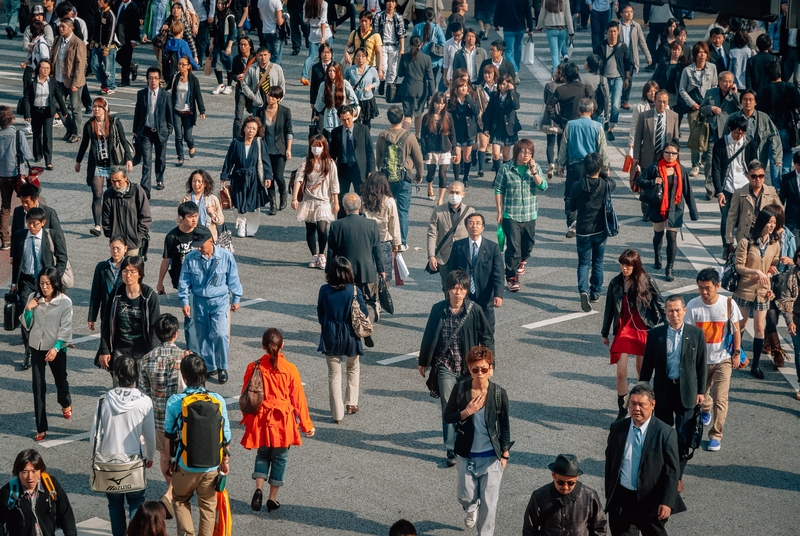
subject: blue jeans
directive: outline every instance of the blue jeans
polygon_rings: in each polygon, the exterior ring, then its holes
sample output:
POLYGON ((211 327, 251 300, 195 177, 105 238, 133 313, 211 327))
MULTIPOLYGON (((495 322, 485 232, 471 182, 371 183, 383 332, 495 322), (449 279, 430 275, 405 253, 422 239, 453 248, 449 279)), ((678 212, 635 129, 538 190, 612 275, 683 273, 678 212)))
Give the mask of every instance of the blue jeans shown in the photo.
POLYGON ((560 62, 561 57, 566 56, 568 33, 566 29, 559 30, 551 29, 547 29, 546 33, 551 55, 552 69, 552 73, 555 74, 556 69, 560 62))
POLYGON ((618 77, 613 79, 607 79, 610 95, 611 104, 609 125, 613 126, 617 124, 620 111, 622 93, 623 83, 623 77, 618 77))
POLYGON ((278 65, 282 65, 282 48, 283 42, 279 38, 277 33, 270 33, 268 34, 262 34, 264 39, 265 45, 270 51, 271 55, 270 61, 278 65))
MULTIPOLYGON (((316 43, 309 41, 308 55, 304 63, 302 72, 301 77, 309 80, 309 72, 312 67, 313 63, 317 60, 318 56, 318 51, 321 43, 316 43)), ((331 42, 331 38, 325 41, 330 44, 331 42)))
POLYGON ((504 30, 504 41, 506 45, 505 57, 513 64, 515 71, 519 72, 519 67, 521 64, 521 59, 523 39, 525 32, 524 30, 516 31, 512 31, 504 30))
POLYGON ((592 46, 592 50, 596 49, 599 44, 602 43, 606 36, 606 32, 610 18, 610 14, 611 10, 600 11, 593 9, 590 15, 592 46))
POLYGON ((449 451, 453 450, 455 441, 456 434, 455 425, 444 421, 444 415, 450 396, 457 382, 457 378, 456 374, 443 367, 439 367, 438 372, 438 383, 440 395, 440 399, 442 410, 442 423, 443 437, 445 448, 449 451))
POLYGON ((193 134, 192 115, 175 113, 173 115, 173 121, 175 145, 178 160, 184 160, 184 154, 183 145, 184 139, 190 151, 195 145, 193 134))
POLYGON ((125 536, 127 524, 125 508, 125 503, 127 499, 129 514, 127 519, 132 519, 138 509, 145 500, 145 489, 141 491, 117 494, 106 494, 108 502, 108 507, 113 536, 125 536))
POLYGON ((95 47, 92 51, 92 56, 91 60, 93 69, 97 79, 101 86, 113 90, 116 88, 115 78, 116 72, 116 66, 115 62, 117 50, 115 48, 109 49, 107 56, 103 56, 103 51, 102 47, 95 47))
POLYGON ((252 475, 253 479, 261 478, 267 480, 269 485, 279 487, 284 485, 284 477, 288 460, 289 448, 267 447, 259 447, 256 457, 254 471, 252 475))
POLYGON ((406 180, 390 183, 390 189, 397 204, 398 214, 401 231, 402 244, 407 246, 407 239, 409 220, 409 215, 412 193, 412 185, 410 181, 406 180))
POLYGON ((578 286, 579 293, 592 293, 599 294, 602 288, 604 277, 604 269, 603 265, 604 251, 606 243, 606 234, 603 232, 597 234, 586 236, 577 235, 576 239, 578 258, 578 266, 577 270, 578 286), (591 277, 589 274, 591 264, 591 277))
POLYGON ((798 381, 800 381, 800 334, 791 337, 793 342, 794 350, 794 359, 796 367, 796 370, 798 381))

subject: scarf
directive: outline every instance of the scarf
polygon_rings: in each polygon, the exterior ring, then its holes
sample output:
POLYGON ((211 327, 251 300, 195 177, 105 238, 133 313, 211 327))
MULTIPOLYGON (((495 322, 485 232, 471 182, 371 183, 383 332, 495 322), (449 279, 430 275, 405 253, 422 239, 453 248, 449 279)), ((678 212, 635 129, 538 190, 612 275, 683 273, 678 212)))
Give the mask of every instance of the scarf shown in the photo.
POLYGON ((191 195, 191 200, 197 204, 199 208, 198 219, 199 225, 208 226, 208 213, 206 207, 205 199, 203 193, 198 199, 195 193, 193 191, 191 195))
POLYGON ((676 180, 675 185, 676 187, 675 192, 674 205, 678 205, 681 201, 682 189, 682 177, 681 166, 677 160, 672 163, 668 163, 662 158, 658 164, 658 169, 659 175, 662 179, 664 188, 664 193, 662 196, 660 211, 662 218, 666 218, 669 208, 669 185, 667 171, 668 168, 674 168, 676 180))

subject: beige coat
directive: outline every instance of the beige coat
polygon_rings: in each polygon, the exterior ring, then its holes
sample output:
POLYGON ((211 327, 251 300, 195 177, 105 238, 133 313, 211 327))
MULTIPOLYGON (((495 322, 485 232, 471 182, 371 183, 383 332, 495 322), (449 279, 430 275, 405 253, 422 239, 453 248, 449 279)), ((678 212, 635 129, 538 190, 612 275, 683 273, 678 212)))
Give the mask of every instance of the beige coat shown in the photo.
POLYGON ((452 221, 449 207, 449 203, 446 202, 434 208, 432 214, 429 224, 427 243, 428 257, 434 256, 438 264, 444 264, 448 262, 454 241, 467 237, 468 235, 465 224, 467 216, 475 212, 474 208, 468 206, 462 201, 460 208, 459 216, 463 215, 458 227, 446 242, 442 244, 440 250, 436 254, 436 245, 448 232, 452 227, 454 222, 452 221))
POLYGON ((364 213, 367 218, 375 220, 378 225, 381 242, 391 242, 393 246, 400 246, 402 242, 397 205, 394 198, 387 196, 382 200, 379 212, 372 212, 365 209, 364 213))
MULTIPOLYGON (((753 199, 750 195, 750 185, 747 184, 734 192, 733 196, 730 202, 730 206, 726 223, 726 227, 725 240, 726 244, 737 244, 751 232, 752 227, 756 220, 757 214, 753 199)), ((774 187, 764 184, 760 206, 762 209, 772 204, 777 204, 783 206, 774 187)))
MULTIPOLYGON (((82 40, 74 34, 69 40, 66 49, 62 66, 64 85, 68 88, 75 87, 80 88, 86 84, 85 73, 87 63, 86 52, 86 47, 82 40)), ((59 35, 55 40, 51 49, 51 57, 54 61, 58 61, 60 47, 64 38, 59 35)), ((55 78, 55 65, 52 74, 55 78)))
POLYGON ((742 239, 738 244, 735 254, 736 271, 742 276, 733 296, 751 302, 765 302, 769 300, 768 294, 771 290, 771 280, 765 285, 759 284, 757 275, 745 275, 745 269, 757 269, 767 274, 771 266, 778 265, 780 254, 780 241, 771 242, 767 247, 765 255, 761 257, 758 246, 747 239, 742 239))
MULTIPOLYGON (((208 213, 210 222, 208 226, 207 226, 212 235, 213 239, 216 241, 218 237, 217 225, 222 225, 225 221, 224 214, 219 200, 214 194, 204 196, 205 200, 206 209, 208 213)), ((191 201, 191 194, 187 194, 181 200, 179 204, 187 201, 191 201)), ((180 218, 178 218, 177 223, 180 224, 180 218)))

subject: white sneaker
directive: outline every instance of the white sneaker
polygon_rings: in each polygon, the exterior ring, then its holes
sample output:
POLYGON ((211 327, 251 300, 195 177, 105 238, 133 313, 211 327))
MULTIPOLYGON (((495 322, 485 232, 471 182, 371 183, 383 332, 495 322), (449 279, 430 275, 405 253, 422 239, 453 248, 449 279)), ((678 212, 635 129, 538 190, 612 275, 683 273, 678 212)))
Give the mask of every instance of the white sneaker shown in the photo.
POLYGON ((61 119, 54 119, 52 124, 54 128, 55 127, 59 127, 62 126, 62 122, 61 119))
POLYGON ((317 260, 318 258, 317 267, 322 270, 325 270, 326 266, 326 257, 324 256, 319 256, 318 255, 317 260))
POLYGON ((314 268, 318 267, 318 259, 320 259, 316 256, 313 256, 311 260, 308 264, 309 268, 314 268))
POLYGON ((700 172, 700 170, 699 166, 693 166, 691 170, 689 176, 692 177, 696 177, 700 172))
POLYGON ((237 236, 241 238, 247 237, 246 236, 246 223, 244 219, 237 219, 236 224, 237 232, 237 236))
POLYGON ((223 84, 220 84, 216 89, 212 91, 213 96, 214 95, 218 95, 223 92, 223 91, 225 87, 223 84))
POLYGON ((232 90, 231 86, 225 86, 222 92, 223 94, 228 95, 232 93, 232 90))
POLYGON ((398 252, 406 252, 409 248, 409 246, 404 244, 402 244, 398 246, 398 252))
POLYGON ((476 524, 478 512, 479 503, 469 507, 473 510, 467 510, 465 518, 465 526, 468 528, 472 528, 476 524))
POLYGON ((26 122, 25 132, 32 135, 33 134, 32 127, 30 122, 26 122))

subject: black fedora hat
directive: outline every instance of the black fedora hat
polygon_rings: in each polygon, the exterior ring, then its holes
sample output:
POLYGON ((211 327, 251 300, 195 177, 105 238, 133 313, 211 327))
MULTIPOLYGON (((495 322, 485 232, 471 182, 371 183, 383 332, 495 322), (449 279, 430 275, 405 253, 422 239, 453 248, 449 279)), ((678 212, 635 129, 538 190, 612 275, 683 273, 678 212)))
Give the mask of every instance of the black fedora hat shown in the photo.
POLYGON ((559 454, 554 463, 549 464, 549 469, 556 474, 563 476, 569 476, 569 477, 582 475, 584 473, 579 468, 578 460, 576 456, 571 454, 559 454))

